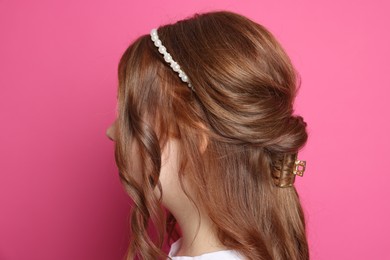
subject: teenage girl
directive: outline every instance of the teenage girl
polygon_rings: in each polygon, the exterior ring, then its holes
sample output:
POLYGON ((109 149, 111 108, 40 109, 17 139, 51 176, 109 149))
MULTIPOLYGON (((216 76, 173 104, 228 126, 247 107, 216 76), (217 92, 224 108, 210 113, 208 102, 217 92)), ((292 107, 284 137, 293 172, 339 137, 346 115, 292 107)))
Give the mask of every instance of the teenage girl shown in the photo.
POLYGON ((190 18, 157 28, 135 40, 127 49, 120 60, 118 70, 118 118, 107 131, 107 135, 115 142, 116 161, 122 183, 134 202, 131 220, 131 231, 132 237, 126 259, 198 259, 262 259, 305 260, 309 258, 304 216, 294 184, 295 175, 302 175, 306 163, 297 159, 297 154, 307 141, 306 124, 301 116, 293 115, 293 104, 299 85, 298 76, 288 56, 272 34, 263 26, 235 13, 222 11, 198 14, 190 18), (165 241, 173 242, 167 255, 162 249, 165 241), (156 228, 156 236, 152 239, 148 234, 149 226, 156 228))

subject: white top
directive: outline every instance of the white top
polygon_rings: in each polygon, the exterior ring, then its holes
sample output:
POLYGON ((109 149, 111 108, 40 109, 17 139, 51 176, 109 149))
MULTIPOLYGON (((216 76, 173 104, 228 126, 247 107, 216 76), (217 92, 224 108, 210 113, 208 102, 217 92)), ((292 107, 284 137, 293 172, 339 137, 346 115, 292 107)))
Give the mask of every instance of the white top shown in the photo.
POLYGON ((181 238, 172 244, 169 252, 168 256, 172 258, 172 260, 221 260, 219 259, 228 260, 244 260, 245 258, 238 252, 234 250, 224 250, 213 252, 207 253, 197 256, 192 257, 190 256, 175 256, 180 247, 182 239, 183 238, 181 238))

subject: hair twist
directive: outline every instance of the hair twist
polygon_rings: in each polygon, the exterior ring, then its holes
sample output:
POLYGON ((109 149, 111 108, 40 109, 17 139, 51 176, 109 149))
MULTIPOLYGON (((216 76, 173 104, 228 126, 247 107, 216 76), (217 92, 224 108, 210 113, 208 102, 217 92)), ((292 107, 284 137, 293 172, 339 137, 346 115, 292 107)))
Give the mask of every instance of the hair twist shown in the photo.
POLYGON ((287 187, 291 186, 295 179, 295 174, 293 174, 295 166, 295 162, 297 159, 298 151, 305 145, 308 136, 306 130, 307 123, 303 119, 301 116, 292 116, 288 118, 286 125, 280 128, 280 133, 278 137, 271 141, 269 145, 265 148, 271 153, 271 172, 275 185, 282 187, 287 187))

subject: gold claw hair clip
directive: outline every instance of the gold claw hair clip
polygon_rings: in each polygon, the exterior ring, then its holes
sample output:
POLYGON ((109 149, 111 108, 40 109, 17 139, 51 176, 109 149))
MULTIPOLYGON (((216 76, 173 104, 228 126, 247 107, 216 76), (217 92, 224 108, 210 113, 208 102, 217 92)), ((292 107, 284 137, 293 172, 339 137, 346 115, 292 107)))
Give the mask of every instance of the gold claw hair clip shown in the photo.
POLYGON ((295 177, 298 176, 303 177, 304 173, 306 169, 306 161, 300 160, 297 159, 297 155, 294 156, 294 160, 291 171, 291 161, 290 163, 284 162, 280 170, 280 175, 276 180, 276 186, 283 188, 288 187, 292 187, 295 182, 295 177), (290 167, 287 166, 290 165, 290 167))
POLYGON ((297 176, 303 177, 304 172, 306 168, 306 161, 300 160, 295 160, 294 164, 294 168, 293 173, 295 175, 299 175, 297 176))

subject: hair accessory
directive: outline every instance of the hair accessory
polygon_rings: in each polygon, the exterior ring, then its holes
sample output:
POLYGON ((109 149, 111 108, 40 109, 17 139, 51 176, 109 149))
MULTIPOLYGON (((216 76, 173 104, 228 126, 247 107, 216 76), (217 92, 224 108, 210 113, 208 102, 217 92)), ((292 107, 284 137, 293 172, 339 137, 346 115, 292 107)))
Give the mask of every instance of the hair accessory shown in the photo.
POLYGON ((275 181, 276 186, 283 188, 288 187, 292 187, 295 182, 296 175, 297 176, 303 177, 306 167, 306 161, 300 160, 297 159, 297 154, 295 154, 292 159, 291 163, 287 162, 289 161, 288 157, 285 156, 283 160, 282 166, 277 171, 279 174, 274 181, 275 181))
POLYGON ((300 160, 295 160, 294 168, 293 173, 295 175, 299 175, 297 176, 303 177, 304 172, 306 168, 306 161, 300 160))
POLYGON ((157 29, 152 29, 150 33, 151 38, 160 53, 164 56, 164 60, 168 63, 169 63, 171 68, 177 73, 182 81, 188 84, 188 87, 193 91, 195 91, 192 85, 189 81, 189 79, 185 72, 181 69, 179 64, 175 61, 173 59, 169 52, 167 52, 166 48, 162 43, 158 36, 157 29))

